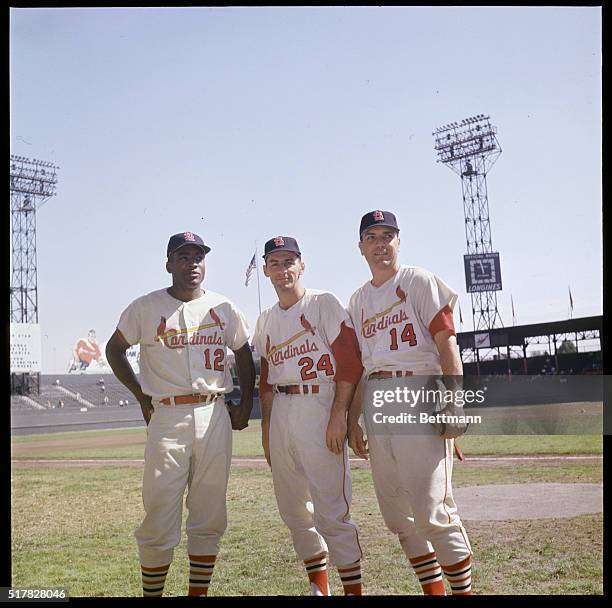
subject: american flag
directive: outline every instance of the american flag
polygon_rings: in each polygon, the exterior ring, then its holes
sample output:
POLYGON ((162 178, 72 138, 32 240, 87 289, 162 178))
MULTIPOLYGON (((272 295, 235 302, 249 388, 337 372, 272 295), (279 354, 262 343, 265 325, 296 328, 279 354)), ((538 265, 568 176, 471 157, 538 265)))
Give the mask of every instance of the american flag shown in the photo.
POLYGON ((248 286, 253 272, 256 268, 256 254, 255 252, 246 270, 245 286, 248 286))

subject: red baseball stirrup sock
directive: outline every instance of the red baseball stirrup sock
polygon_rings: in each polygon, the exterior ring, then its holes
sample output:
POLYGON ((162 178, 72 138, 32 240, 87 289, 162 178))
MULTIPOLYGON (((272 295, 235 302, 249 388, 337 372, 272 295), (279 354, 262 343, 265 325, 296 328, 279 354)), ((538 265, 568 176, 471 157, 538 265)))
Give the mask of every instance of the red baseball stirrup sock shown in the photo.
POLYGON ((200 556, 189 555, 190 565, 189 587, 188 596, 206 596, 207 594, 214 568, 216 557, 215 555, 200 556))
POLYGON ((343 585, 345 595, 362 595, 362 581, 361 564, 360 560, 359 560, 348 566, 338 567, 338 571, 343 585))
POLYGON ((445 587, 442 576, 442 569, 437 560, 435 552, 433 552, 422 556, 411 558, 409 560, 422 587, 424 595, 446 595, 445 587))
POLYGON ((453 596, 454 595, 472 595, 471 584, 471 556, 468 557, 453 565, 447 566, 442 566, 442 569, 451 586, 453 596))
POLYGON ((317 595, 330 596, 327 566, 327 554, 323 554, 303 561, 306 569, 311 586, 312 595, 317 595), (314 584, 317 588, 312 588, 314 584))
POLYGON ((161 597, 163 593, 166 578, 170 565, 171 564, 157 567, 146 567, 141 565, 141 572, 143 592, 143 597, 161 597))

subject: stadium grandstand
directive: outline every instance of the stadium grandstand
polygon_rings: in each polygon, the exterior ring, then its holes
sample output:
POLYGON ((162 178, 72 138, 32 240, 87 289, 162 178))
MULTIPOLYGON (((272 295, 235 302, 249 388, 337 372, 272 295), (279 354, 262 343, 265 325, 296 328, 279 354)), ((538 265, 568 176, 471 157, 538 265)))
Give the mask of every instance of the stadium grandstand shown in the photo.
MULTIPOLYGON (((486 332, 460 332, 457 336, 466 375, 480 375, 599 374, 603 373, 601 340, 602 316, 595 316, 576 319, 491 329, 486 332)), ((45 409, 56 409, 62 401, 64 408, 97 408, 136 405, 133 395, 111 374, 73 374, 59 375, 41 375, 39 394, 11 395, 11 403, 14 408, 45 409)), ((239 398, 238 384, 233 359, 229 361, 235 389, 228 398, 235 400, 239 398)), ((259 381, 259 357, 255 356, 257 375, 259 381)), ((259 415, 258 403, 253 413, 259 415)))
MULTIPOLYGON (((91 409, 102 409, 123 407, 141 409, 132 394, 111 374, 97 376, 89 374, 72 374, 56 375, 42 374, 40 381, 40 392, 26 395, 11 394, 11 405, 14 410, 22 410, 27 409, 34 410, 63 409, 67 411, 80 411, 84 408, 91 409)), ((236 379, 234 390, 228 395, 227 399, 236 402, 241 398, 236 379)), ((259 402, 254 403, 253 414, 254 419, 260 417, 259 402)))
MULTIPOLYGON (((602 374, 602 346, 601 342, 602 316, 595 316, 576 319, 491 329, 485 332, 460 332, 457 336, 466 376, 575 375, 602 374)), ((86 374, 73 373, 60 375, 41 374, 39 393, 11 394, 11 407, 13 411, 62 409, 66 412, 100 411, 112 408, 125 408, 137 416, 140 408, 133 396, 112 374, 86 374)), ((240 395, 233 357, 229 355, 234 389, 227 399, 238 402, 240 395)), ((261 417, 259 401, 255 399, 252 418, 261 417)), ((257 376, 257 388, 259 381, 260 363, 258 355, 254 353, 257 376)))
POLYGON ((461 332, 456 336, 464 365, 464 375, 524 375, 553 374, 586 375, 603 373, 602 348, 602 338, 603 316, 598 316, 587 317, 519 326, 503 327, 477 332, 461 332))

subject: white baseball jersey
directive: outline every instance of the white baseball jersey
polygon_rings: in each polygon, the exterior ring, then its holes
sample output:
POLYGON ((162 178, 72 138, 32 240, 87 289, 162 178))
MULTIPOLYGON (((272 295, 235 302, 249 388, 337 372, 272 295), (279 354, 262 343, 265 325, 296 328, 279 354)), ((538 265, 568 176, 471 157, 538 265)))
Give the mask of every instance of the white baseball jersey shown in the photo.
MULTIPOLYGON (((412 559, 435 552, 442 566, 455 564, 472 554, 470 544, 452 496, 452 440, 441 440, 437 434, 392 435, 378 432, 372 418, 372 402, 364 398, 363 407, 373 480, 379 505, 387 527, 397 535, 407 558, 412 559)), ((362 361, 367 375, 375 371, 412 371, 416 375, 441 374, 440 357, 433 337, 439 330, 448 329, 454 332, 452 310, 457 300, 457 294, 435 275, 421 268, 402 266, 395 275, 378 288, 368 282, 356 291, 350 299, 349 312, 355 326, 362 354, 362 361)), ((365 395, 373 385, 378 390, 392 390, 397 384, 394 379, 384 380, 366 380, 365 395)))
POLYGON ((329 292, 307 289, 303 297, 287 310, 283 310, 278 303, 263 312, 257 321, 253 342, 262 360, 262 379, 260 383, 260 394, 262 385, 284 385, 309 383, 330 384, 338 380, 346 380, 357 384, 361 371, 358 350, 350 317, 336 296, 329 292))
POLYGON ((231 375, 226 359, 226 346, 235 351, 241 348, 248 340, 248 326, 241 312, 224 296, 207 290, 198 298, 187 303, 172 297, 165 288, 150 293, 135 300, 122 313, 117 328, 129 345, 140 343, 140 380, 143 393, 157 399, 193 393, 206 393, 231 392, 233 387, 231 375))
POLYGON ((328 292, 306 289, 303 297, 286 311, 277 304, 260 314, 252 340, 261 358, 260 395, 272 390, 273 385, 319 384, 319 392, 315 394, 275 394, 271 413, 269 443, 273 482, 280 515, 291 531, 294 547, 300 559, 305 560, 328 551, 332 563, 339 566, 353 564, 362 557, 358 537, 358 528, 349 516, 352 489, 347 449, 340 455, 332 453, 324 443, 337 381, 359 382, 362 370, 356 336, 348 314, 336 296, 328 292))
POLYGON ((402 265, 395 275, 379 287, 374 287, 369 280, 351 296, 348 308, 358 338, 363 365, 367 374, 382 370, 411 370, 415 374, 441 374, 440 359, 433 335, 442 329, 454 329, 451 313, 459 296, 437 276, 421 268, 402 265))

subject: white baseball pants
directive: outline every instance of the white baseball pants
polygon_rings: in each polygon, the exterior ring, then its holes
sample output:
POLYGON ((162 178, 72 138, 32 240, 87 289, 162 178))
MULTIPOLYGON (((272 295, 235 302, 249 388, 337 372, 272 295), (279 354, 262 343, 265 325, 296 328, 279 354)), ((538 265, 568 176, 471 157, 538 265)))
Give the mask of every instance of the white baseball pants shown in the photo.
POLYGON ((220 540, 227 526, 226 493, 231 462, 232 444, 231 422, 223 398, 219 397, 215 402, 208 405, 180 405, 169 407, 153 402, 155 409, 148 426, 142 494, 146 516, 135 533, 142 566, 155 567, 171 563, 174 549, 180 542, 184 491, 188 488, 186 503, 189 512, 186 524, 189 555, 214 555, 218 553, 220 540))
POLYGON ((348 565, 362 558, 358 535, 358 528, 349 515, 352 493, 351 479, 346 443, 342 455, 333 454, 326 446, 326 433, 334 391, 333 386, 316 395, 295 395, 275 394, 272 409, 270 429, 270 450, 272 474, 276 498, 281 517, 290 530, 297 555, 302 561, 328 550, 331 563, 337 566, 348 565))
POLYGON ((368 399, 363 399, 364 417, 370 454, 372 475, 379 506, 387 527, 396 534, 407 557, 415 557, 427 554, 435 550, 439 563, 443 565, 452 565, 471 555, 472 551, 467 534, 459 516, 452 492, 453 439, 443 440, 431 426, 430 434, 382 434, 381 429, 373 424, 368 399))

